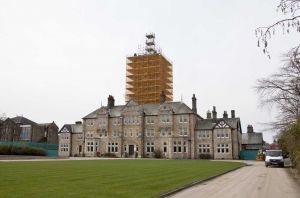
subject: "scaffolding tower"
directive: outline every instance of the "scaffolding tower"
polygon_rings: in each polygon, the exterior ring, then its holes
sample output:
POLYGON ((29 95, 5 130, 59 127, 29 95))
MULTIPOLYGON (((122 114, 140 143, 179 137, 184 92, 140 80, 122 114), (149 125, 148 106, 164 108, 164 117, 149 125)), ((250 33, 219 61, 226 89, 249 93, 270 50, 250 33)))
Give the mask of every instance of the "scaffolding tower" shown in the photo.
POLYGON ((156 48, 155 43, 155 33, 146 34, 146 38, 145 47, 142 53, 127 57, 126 76, 126 94, 125 98, 126 102, 132 99, 140 104, 151 103, 156 103, 160 102, 160 95, 163 90, 166 96, 166 101, 173 101, 173 81, 172 64, 166 57, 162 55, 161 51, 156 48))

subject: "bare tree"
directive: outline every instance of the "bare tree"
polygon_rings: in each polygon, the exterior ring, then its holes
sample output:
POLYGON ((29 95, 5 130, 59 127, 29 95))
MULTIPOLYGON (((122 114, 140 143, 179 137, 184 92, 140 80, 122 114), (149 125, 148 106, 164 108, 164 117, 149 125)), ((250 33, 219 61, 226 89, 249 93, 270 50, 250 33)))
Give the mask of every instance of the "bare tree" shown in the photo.
MULTIPOLYGON (((270 59, 270 54, 268 50, 268 42, 272 37, 274 35, 277 33, 288 34, 293 30, 297 31, 295 32, 300 32, 300 21, 299 23, 300 15, 299 11, 300 7, 300 0, 280 0, 280 2, 278 6, 277 7, 277 11, 282 12, 285 16, 286 17, 281 20, 277 21, 270 25, 262 27, 256 28, 255 33, 258 39, 258 47, 262 47, 263 49, 263 53, 265 53, 270 59)), ((294 50, 298 48, 299 48, 299 44, 298 42, 298 47, 293 48, 294 50)))
POLYGON ((256 88, 257 91, 260 96, 261 104, 264 105, 274 105, 278 108, 279 112, 277 119, 274 123, 271 123, 275 128, 280 129, 285 128, 294 123, 299 118, 300 114, 300 76, 299 47, 294 48, 285 56, 286 58, 284 66, 280 68, 279 72, 271 75, 269 77, 258 80, 256 88))
POLYGON ((0 116, 0 120, 5 120, 7 117, 6 113, 2 113, 0 116))

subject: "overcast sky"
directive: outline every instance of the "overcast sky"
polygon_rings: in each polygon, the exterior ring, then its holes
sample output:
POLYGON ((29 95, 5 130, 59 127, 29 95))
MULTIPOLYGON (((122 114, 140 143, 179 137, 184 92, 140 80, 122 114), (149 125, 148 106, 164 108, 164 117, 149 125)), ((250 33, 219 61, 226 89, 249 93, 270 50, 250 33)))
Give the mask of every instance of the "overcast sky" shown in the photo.
POLYGON ((242 1, 238 0, 218 1, 188 0, 184 1, 174 0, 128 1, 98 0, 67 1, 59 0, 44 1, 0 0, 0 114, 4 113, 11 118, 19 114, 39 123, 55 121, 59 127, 67 123, 73 123, 101 106, 101 102, 106 106, 108 94, 114 95, 117 106, 125 103, 125 81, 126 57, 138 51, 138 45, 144 44, 146 32, 155 32, 156 41, 162 51, 173 63, 174 102, 182 100, 190 107, 192 94, 196 94, 199 115, 206 118, 206 112, 216 105, 218 116, 222 116, 224 110, 236 109, 236 116, 240 117, 244 133, 248 124, 252 124, 255 131, 264 131, 264 138, 270 142, 273 136, 262 123, 271 121, 275 114, 275 110, 260 107, 258 96, 253 88, 257 79, 267 76, 276 71, 282 64, 282 54, 295 45, 299 36, 295 33, 288 36, 280 33, 270 41, 271 61, 267 58, 257 46, 257 39, 254 33, 256 27, 268 25, 280 18, 281 14, 275 11, 279 1, 271 0, 254 0, 242 1))

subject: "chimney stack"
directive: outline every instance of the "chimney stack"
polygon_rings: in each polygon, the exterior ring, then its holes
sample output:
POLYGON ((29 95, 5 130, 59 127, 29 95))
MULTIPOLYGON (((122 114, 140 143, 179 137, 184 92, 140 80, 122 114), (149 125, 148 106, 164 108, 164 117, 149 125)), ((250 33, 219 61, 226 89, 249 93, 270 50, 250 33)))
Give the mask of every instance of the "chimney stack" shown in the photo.
POLYGON ((166 102, 166 96, 163 90, 160 95, 160 104, 162 104, 166 102))
POLYGON ((80 121, 76 121, 75 124, 77 125, 81 125, 83 123, 80 121))
POLYGON ((228 116, 227 111, 224 111, 223 116, 223 118, 228 118, 228 116))
POLYGON ((192 111, 197 114, 197 100, 195 96, 195 94, 193 94, 192 101, 192 111))
POLYGON ((212 118, 211 115, 212 115, 210 111, 208 109, 207 114, 207 119, 211 119, 212 118))
POLYGON ((217 119, 217 115, 216 108, 217 107, 213 106, 213 112, 212 110, 213 118, 213 119, 217 119))
POLYGON ((231 118, 235 118, 235 110, 231 110, 231 118))
POLYGON ((115 101, 113 96, 111 95, 109 95, 108 100, 107 108, 110 109, 114 107, 114 105, 115 101))
POLYGON ((247 128, 247 133, 253 133, 254 132, 253 127, 252 125, 248 125, 247 128))

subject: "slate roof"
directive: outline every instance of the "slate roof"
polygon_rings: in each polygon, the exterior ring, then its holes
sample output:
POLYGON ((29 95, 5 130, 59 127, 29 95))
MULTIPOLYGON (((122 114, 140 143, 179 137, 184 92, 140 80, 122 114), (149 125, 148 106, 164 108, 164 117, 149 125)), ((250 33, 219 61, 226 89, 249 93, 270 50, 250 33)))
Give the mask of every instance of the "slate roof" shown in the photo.
POLYGON ((82 124, 67 124, 63 125, 63 126, 58 133, 62 133, 62 131, 65 127, 69 132, 74 133, 82 133, 83 131, 82 124))
POLYGON ((263 142, 263 137, 262 133, 258 133, 254 132, 252 133, 243 133, 242 136, 242 144, 262 144, 263 142))
POLYGON ((18 124, 29 125, 36 125, 38 124, 22 116, 17 116, 13 118, 10 119, 12 120, 16 123, 18 124))
MULTIPOLYGON (((161 107, 167 106, 166 107, 166 109, 171 109, 174 113, 175 114, 193 114, 194 112, 185 104, 181 102, 166 102, 162 104, 158 103, 155 103, 139 105, 137 106, 147 115, 158 115, 161 107)), ((107 111, 107 107, 104 106, 97 109, 91 113, 82 118, 87 119, 96 118, 98 114, 105 114, 108 112, 111 117, 120 117, 125 107, 130 105, 129 102, 125 105, 123 105, 115 106, 107 111)))
POLYGON ((225 121, 231 128, 236 129, 237 129, 238 125, 239 121, 240 123, 240 118, 217 118, 216 120, 210 119, 197 120, 196 127, 195 129, 202 130, 211 130, 215 127, 216 123, 219 123, 221 121, 225 121))
POLYGON ((44 127, 48 127, 52 125, 56 126, 58 129, 58 127, 54 121, 50 123, 40 123, 37 125, 44 127))

